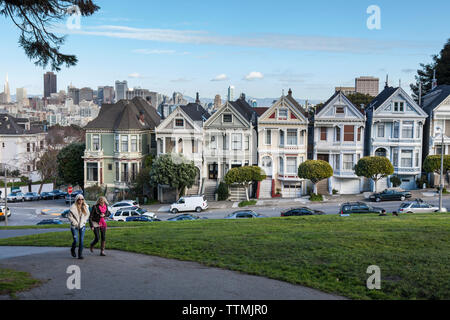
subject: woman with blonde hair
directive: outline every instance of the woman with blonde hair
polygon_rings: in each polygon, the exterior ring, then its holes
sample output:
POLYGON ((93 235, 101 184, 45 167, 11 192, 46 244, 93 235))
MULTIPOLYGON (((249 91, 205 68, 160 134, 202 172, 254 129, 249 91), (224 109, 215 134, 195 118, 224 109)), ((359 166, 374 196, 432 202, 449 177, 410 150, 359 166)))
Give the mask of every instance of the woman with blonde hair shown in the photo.
POLYGON ((96 203, 92 208, 92 212, 90 216, 89 221, 91 229, 94 233, 95 238, 90 245, 90 251, 93 252, 94 246, 98 243, 99 239, 99 232, 101 236, 101 248, 100 255, 105 256, 106 237, 106 233, 107 225, 105 219, 107 217, 111 214, 108 209, 108 203, 105 197, 101 195, 98 199, 96 203))
POLYGON ((76 258, 75 249, 78 241, 79 245, 78 254, 78 259, 83 259, 82 253, 83 249, 84 240, 85 228, 86 223, 90 216, 89 207, 86 203, 82 194, 78 194, 76 197, 75 202, 70 208, 67 216, 71 224, 71 230, 73 237, 73 241, 71 249, 71 253, 74 258, 76 258))

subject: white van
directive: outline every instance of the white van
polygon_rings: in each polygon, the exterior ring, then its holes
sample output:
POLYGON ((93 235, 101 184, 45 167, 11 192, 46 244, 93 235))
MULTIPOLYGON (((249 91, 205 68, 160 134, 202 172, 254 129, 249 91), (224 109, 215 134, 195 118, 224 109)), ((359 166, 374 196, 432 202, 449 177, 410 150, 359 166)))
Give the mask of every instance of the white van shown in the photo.
POLYGON ((208 204, 206 199, 205 199, 203 195, 198 195, 200 196, 186 196, 182 197, 175 203, 170 206, 170 212, 174 214, 185 211, 195 211, 198 213, 208 208, 208 204))

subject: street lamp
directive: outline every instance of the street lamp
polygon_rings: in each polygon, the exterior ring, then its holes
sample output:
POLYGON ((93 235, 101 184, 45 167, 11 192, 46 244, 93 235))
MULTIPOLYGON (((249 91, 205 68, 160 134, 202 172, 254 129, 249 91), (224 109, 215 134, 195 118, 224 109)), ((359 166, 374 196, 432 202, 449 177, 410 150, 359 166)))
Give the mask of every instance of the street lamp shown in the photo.
MULTIPOLYGON (((439 195, 439 212, 442 212, 442 193, 444 185, 443 178, 443 174, 444 154, 444 133, 441 127, 436 127, 436 131, 437 133, 440 132, 441 138, 441 161, 440 176, 439 195)), ((436 134, 436 138, 440 135, 436 134)))

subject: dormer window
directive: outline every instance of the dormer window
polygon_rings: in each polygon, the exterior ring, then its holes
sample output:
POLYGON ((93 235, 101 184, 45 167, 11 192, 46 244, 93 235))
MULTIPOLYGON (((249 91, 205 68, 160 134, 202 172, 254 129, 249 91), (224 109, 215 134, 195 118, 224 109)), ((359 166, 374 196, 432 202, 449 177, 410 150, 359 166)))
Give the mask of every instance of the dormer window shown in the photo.
POLYGON ((175 127, 178 128, 184 128, 184 119, 177 118, 179 119, 175 119, 175 127))
POLYGON ((404 112, 404 102, 394 102, 394 112, 404 112))
POLYGON ((279 109, 278 112, 278 116, 279 120, 287 120, 288 116, 288 109, 279 109))
POLYGON ((224 114, 223 117, 223 123, 232 123, 232 114, 224 114))
POLYGON ((336 114, 344 114, 345 112, 344 107, 342 106, 336 106, 336 114))

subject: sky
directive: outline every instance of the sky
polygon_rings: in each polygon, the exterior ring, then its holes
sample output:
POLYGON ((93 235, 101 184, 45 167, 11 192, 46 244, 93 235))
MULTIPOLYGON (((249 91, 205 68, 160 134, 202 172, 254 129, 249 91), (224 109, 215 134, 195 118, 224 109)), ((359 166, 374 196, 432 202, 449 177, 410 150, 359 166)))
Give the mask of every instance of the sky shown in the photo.
MULTIPOLYGON (((52 30, 67 36, 62 52, 77 55, 79 61, 76 67, 64 68, 58 73, 58 90, 66 89, 69 84, 79 87, 113 86, 116 80, 127 80, 129 87, 140 87, 170 95, 175 91, 194 97, 197 91, 201 97, 213 98, 217 93, 225 97, 229 85, 235 86, 235 96, 244 91, 248 96, 259 98, 278 97, 292 87, 294 97, 299 99, 326 100, 333 94, 335 86, 354 86, 355 76, 374 76, 380 78, 380 90, 384 86, 385 78, 389 74, 389 84, 395 86, 401 85, 408 92, 420 63, 430 63, 432 55, 438 54, 450 35, 448 16, 450 0, 425 1, 405 0, 388 1, 376 0, 315 1, 287 0, 271 1, 261 0, 193 1, 97 0, 100 10, 91 17, 81 17, 79 29, 67 27, 67 21, 56 22, 52 30), (380 8, 380 28, 368 29, 367 20, 372 21, 373 11, 366 12, 371 4, 380 8)), ((0 17, 0 84, 8 72, 11 95, 19 87, 26 87, 28 94, 43 94, 43 75, 49 68, 36 67, 26 56, 18 44, 19 31, 10 20, 0 17)))

